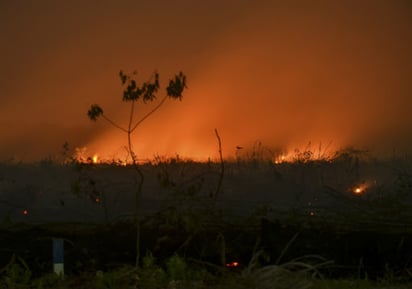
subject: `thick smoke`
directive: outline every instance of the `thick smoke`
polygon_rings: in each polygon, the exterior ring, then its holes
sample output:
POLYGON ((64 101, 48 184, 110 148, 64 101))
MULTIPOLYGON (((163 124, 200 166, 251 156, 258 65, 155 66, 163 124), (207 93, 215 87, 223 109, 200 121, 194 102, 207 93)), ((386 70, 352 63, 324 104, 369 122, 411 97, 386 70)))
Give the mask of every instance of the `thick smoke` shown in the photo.
MULTIPOLYGON (((302 149, 311 143, 313 148, 323 147, 331 151, 347 146, 365 148, 377 153, 409 151, 412 143, 411 89, 412 77, 412 8, 408 1, 351 1, 327 3, 323 1, 267 1, 257 5, 251 1, 210 1, 206 3, 183 1, 165 1, 125 1, 95 5, 94 1, 74 1, 63 4, 52 1, 23 5, 12 2, 1 2, 0 32, 6 37, 6 43, 0 47, 3 61, 0 70, 0 135, 0 159, 13 158, 31 160, 58 154, 65 140, 73 147, 87 147, 89 152, 115 158, 124 154, 125 135, 102 122, 91 123, 85 115, 90 104, 100 103, 109 117, 125 125, 128 118, 128 105, 121 102, 121 86, 117 75, 120 69, 127 71, 137 70, 141 81, 147 80, 155 69, 160 72, 163 85, 176 72, 183 70, 187 75, 189 82, 183 101, 169 101, 136 131, 134 142, 136 150, 142 158, 150 158, 155 154, 172 156, 176 154, 203 159, 216 156, 218 148, 213 129, 219 129, 226 157, 236 153, 236 146, 251 147, 258 141, 271 149, 302 149)), ((138 116, 151 108, 138 106, 138 116)))

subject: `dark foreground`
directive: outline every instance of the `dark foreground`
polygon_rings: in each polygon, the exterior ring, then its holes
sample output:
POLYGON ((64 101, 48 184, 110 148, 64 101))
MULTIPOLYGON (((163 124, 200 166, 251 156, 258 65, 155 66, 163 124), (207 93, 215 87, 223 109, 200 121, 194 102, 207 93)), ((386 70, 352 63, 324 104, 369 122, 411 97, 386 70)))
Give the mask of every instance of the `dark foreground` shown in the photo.
MULTIPOLYGON (((141 217, 140 262, 136 270, 136 239, 135 204, 136 180, 133 168, 110 165, 58 165, 47 163, 35 165, 13 164, 0 164, 0 264, 1 288, 58 288, 52 281, 35 285, 28 285, 52 272, 52 241, 57 238, 64 239, 65 280, 76 280, 76 285, 61 288, 82 288, 81 282, 89 284, 83 288, 127 288, 145 280, 163 280, 139 288, 220 288, 253 288, 248 282, 259 284, 272 283, 286 282, 282 288, 346 288, 339 285, 324 287, 307 283, 325 279, 388 282, 392 284, 406 284, 412 280, 412 180, 409 160, 393 160, 389 162, 378 162, 350 156, 333 161, 303 161, 287 164, 248 161, 226 164, 223 175, 218 163, 201 164, 172 161, 142 166, 146 177, 139 213, 141 217), (92 279, 99 283, 92 286, 86 280, 92 279), (300 280, 302 287, 288 282, 300 280), (114 286, 115 280, 127 282, 114 286), (362 194, 356 194, 354 190, 359 187, 362 194), (222 285, 221 278, 231 283, 222 285)), ((377 288, 362 284, 361 288, 377 288)), ((259 285, 255 288, 272 288, 259 285)))
MULTIPOLYGON (((395 228, 389 224, 368 225, 369 229, 361 228, 362 224, 358 223, 355 228, 343 223, 331 225, 321 220, 312 219, 311 222, 288 222, 266 218, 250 218, 231 223, 208 219, 209 223, 196 228, 185 222, 184 216, 171 216, 172 212, 165 212, 145 219, 142 223, 141 246, 140 256, 153 256, 161 268, 171 256, 181 256, 189 263, 215 273, 221 270, 231 270, 240 271, 248 267, 253 257, 258 255, 256 262, 261 266, 279 265, 298 260, 316 268, 317 274, 327 278, 366 278, 370 280, 381 280, 389 277, 401 282, 412 281, 412 233, 405 228, 395 228), (239 266, 230 266, 234 262, 238 262, 239 266)), ((30 271, 34 279, 52 271, 53 266, 52 247, 53 238, 64 238, 65 273, 69 276, 79 276, 87 272, 109 272, 125 266, 134 266, 136 258, 136 227, 133 221, 124 221, 111 224, 44 224, 40 225, 20 224, 0 229, 0 267, 3 278, 13 262, 30 271)), ((301 220, 295 216, 295 221, 301 220)))

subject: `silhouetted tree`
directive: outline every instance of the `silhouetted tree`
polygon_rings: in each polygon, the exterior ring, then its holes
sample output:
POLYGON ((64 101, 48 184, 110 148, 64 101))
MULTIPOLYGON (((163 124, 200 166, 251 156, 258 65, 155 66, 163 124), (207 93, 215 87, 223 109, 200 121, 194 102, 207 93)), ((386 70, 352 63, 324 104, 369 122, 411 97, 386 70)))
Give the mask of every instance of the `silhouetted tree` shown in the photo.
POLYGON ((126 127, 120 125, 105 115, 104 110, 97 104, 93 104, 88 111, 88 116, 92 121, 96 121, 100 116, 113 126, 127 134, 128 150, 132 160, 132 164, 139 178, 139 180, 136 191, 136 200, 135 217, 137 233, 136 240, 136 266, 139 266, 140 252, 140 205, 144 180, 144 175, 139 166, 136 155, 133 149, 131 138, 133 133, 139 125, 160 108, 168 98, 181 100, 183 91, 186 87, 186 77, 181 71, 171 79, 170 79, 164 96, 160 100, 156 106, 146 114, 135 120, 135 106, 138 101, 145 103, 156 101, 157 97, 157 93, 160 87, 159 80, 159 74, 155 72, 150 80, 139 85, 135 78, 136 72, 131 74, 126 74, 121 70, 119 74, 124 91, 122 100, 130 103, 130 111, 128 123, 126 127))

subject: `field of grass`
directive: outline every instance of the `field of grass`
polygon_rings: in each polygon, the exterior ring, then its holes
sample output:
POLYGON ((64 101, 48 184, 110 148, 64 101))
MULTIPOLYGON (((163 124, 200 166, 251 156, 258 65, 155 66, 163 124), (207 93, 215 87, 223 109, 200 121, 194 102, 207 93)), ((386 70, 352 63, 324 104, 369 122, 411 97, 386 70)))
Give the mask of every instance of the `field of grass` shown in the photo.
POLYGON ((351 154, 343 154, 332 160, 297 159, 294 163, 278 163, 261 159, 240 159, 225 163, 223 175, 219 163, 197 163, 178 159, 158 160, 140 166, 146 177, 140 211, 142 217, 141 248, 142 260, 138 267, 134 266, 136 252, 135 201, 135 174, 132 167, 113 164, 60 164, 46 160, 35 164, 13 163, 0 163, 0 288, 135 288, 136 284, 141 288, 384 288, 410 288, 412 279, 412 214, 411 208, 412 179, 409 160, 405 157, 382 160, 351 154), (65 239, 65 278, 62 280, 52 273, 51 243, 54 237, 65 239))

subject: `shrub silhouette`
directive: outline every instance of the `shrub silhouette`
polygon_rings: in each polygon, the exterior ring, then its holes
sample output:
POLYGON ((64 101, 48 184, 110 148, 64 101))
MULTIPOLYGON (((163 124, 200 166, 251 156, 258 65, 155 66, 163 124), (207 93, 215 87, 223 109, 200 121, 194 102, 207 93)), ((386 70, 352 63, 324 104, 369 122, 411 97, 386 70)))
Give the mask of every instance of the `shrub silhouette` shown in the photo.
POLYGON ((137 73, 126 74, 121 70, 119 74, 123 88, 123 93, 122 100, 130 103, 130 108, 129 119, 126 127, 120 125, 107 116, 102 108, 97 104, 93 104, 88 111, 88 116, 92 121, 96 121, 101 117, 113 126, 127 134, 128 152, 131 157, 133 167, 139 177, 139 181, 137 186, 136 193, 135 219, 137 232, 136 239, 136 266, 139 266, 140 252, 140 205, 144 180, 144 175, 140 167, 132 144, 131 137, 137 127, 160 108, 167 99, 176 99, 181 100, 183 92, 186 87, 186 77, 181 71, 173 77, 175 78, 170 79, 165 94, 154 108, 144 115, 135 120, 135 109, 136 103, 140 101, 144 104, 155 101, 160 87, 159 79, 159 75, 156 71, 150 80, 139 85, 135 77, 137 73))

